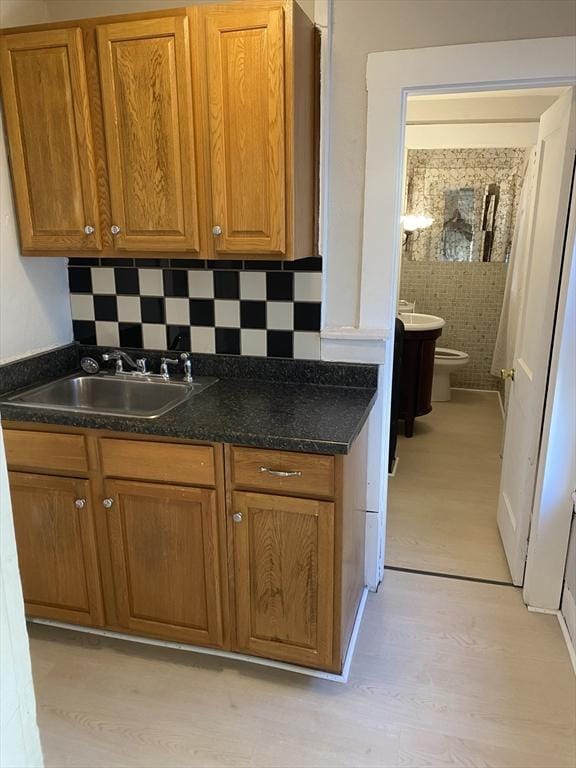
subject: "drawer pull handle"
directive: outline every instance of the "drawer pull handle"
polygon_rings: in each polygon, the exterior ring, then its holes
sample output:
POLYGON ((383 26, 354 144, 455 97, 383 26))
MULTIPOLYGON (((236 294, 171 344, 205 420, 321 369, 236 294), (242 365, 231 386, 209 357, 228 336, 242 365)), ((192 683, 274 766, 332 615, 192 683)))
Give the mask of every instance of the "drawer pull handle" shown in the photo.
POLYGON ((76 508, 78 509, 82 509, 85 507, 86 503, 86 499, 84 498, 77 498, 74 503, 76 508))
POLYGON ((266 473, 276 477, 281 477, 285 478, 292 477, 302 477, 302 472, 297 470, 291 471, 276 470, 268 467, 261 466, 259 470, 262 473, 266 473))
POLYGON ((102 502, 103 506, 107 509, 109 509, 113 506, 114 500, 111 498, 105 498, 102 502))

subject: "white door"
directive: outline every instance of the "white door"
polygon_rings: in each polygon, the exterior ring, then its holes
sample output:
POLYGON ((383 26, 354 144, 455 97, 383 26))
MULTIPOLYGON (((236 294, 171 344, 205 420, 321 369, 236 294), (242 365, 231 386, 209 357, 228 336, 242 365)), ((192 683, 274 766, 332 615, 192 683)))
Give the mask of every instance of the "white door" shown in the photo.
POLYGON ((518 586, 523 583, 538 456, 556 304, 562 262, 576 146, 575 89, 570 88, 542 115, 539 129, 532 214, 528 218, 527 253, 524 261, 526 277, 515 346, 514 363, 515 378, 510 387, 497 519, 513 582, 518 586))

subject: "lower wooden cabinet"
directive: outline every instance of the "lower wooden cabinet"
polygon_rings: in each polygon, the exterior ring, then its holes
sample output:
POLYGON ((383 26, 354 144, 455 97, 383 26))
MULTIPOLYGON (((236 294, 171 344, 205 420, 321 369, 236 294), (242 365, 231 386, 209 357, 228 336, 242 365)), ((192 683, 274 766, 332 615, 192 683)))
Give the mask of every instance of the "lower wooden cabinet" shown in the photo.
POLYGON ((233 526, 237 635, 238 649, 244 652, 313 667, 329 667, 332 663, 334 572, 334 504, 329 502, 254 493, 234 492, 233 497, 233 526))
POLYGON ((222 630, 215 490, 115 480, 107 480, 105 487, 118 617, 120 625, 135 632, 201 644, 222 645, 222 630))
POLYGON ((88 480, 14 472, 9 472, 9 478, 18 555, 24 598, 27 612, 35 616, 88 625, 102 623, 102 611, 93 518, 88 480))
POLYGON ((5 429, 17 546, 27 615, 70 623, 105 627, 113 631, 223 649, 334 672, 342 669, 364 587, 366 428, 347 457, 171 441, 88 430, 49 430, 16 424, 5 429))

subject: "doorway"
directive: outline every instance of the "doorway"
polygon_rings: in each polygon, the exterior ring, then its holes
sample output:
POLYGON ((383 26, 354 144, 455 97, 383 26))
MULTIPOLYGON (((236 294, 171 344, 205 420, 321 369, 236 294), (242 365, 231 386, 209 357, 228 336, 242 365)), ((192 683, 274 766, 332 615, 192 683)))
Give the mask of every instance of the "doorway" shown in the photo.
POLYGON ((559 87, 407 96, 402 247, 397 329, 403 350, 396 375, 400 380, 399 436, 389 485, 386 565, 390 567, 510 583, 512 579, 497 522, 508 389, 499 372, 513 369, 515 336, 522 310, 522 297, 530 282, 527 235, 536 180, 536 159, 540 118, 567 90, 559 87))

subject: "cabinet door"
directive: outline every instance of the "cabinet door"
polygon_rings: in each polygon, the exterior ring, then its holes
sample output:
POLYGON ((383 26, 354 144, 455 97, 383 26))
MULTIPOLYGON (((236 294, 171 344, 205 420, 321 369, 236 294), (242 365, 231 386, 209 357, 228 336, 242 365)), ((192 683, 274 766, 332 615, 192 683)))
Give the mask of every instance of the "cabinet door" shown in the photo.
POLYGON ((101 248, 96 190, 96 179, 82 38, 79 28, 5 35, 0 40, 0 70, 15 197, 22 248, 35 251, 90 250, 101 248))
POLYGON ((260 253, 281 254, 285 252, 286 224, 285 181, 284 62, 283 9, 237 8, 232 5, 226 8, 200 10, 205 37, 210 138, 210 146, 214 247, 218 253, 260 253))
POLYGON ((196 182, 188 22, 185 17, 166 18, 116 23, 98 27, 98 44, 113 224, 120 228, 115 237, 116 248, 130 250, 199 251, 196 182))
POLYGON ((314 667, 331 667, 332 661, 334 563, 334 507, 332 503, 253 493, 235 492, 233 496, 234 523, 233 528, 238 650, 249 653, 314 667))
POLYGON ((26 611, 29 615, 89 625, 102 623, 102 609, 93 520, 88 481, 76 479, 10 472, 9 477, 18 556, 26 611))
POLYGON ((112 502, 109 514, 109 521, 118 613, 121 625, 136 632, 199 644, 222 645, 222 629, 215 491, 210 490, 124 481, 106 481, 106 494, 112 502))

